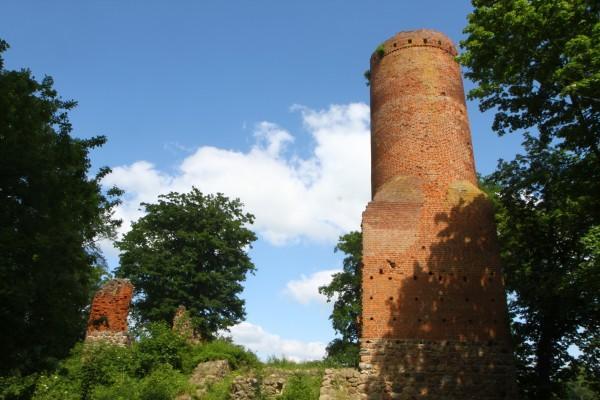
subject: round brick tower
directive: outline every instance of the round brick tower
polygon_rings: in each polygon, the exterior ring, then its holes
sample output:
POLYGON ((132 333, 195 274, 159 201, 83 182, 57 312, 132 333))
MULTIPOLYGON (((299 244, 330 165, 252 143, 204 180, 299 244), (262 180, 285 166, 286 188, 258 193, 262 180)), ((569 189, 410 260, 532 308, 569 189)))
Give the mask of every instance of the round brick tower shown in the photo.
POLYGON ((370 398, 485 399, 514 398, 515 387, 505 299, 492 211, 489 201, 477 186, 470 132, 460 68, 455 59, 457 51, 449 38, 436 31, 420 30, 400 33, 380 45, 371 58, 371 119, 372 199, 363 215, 363 276, 361 366, 370 398))

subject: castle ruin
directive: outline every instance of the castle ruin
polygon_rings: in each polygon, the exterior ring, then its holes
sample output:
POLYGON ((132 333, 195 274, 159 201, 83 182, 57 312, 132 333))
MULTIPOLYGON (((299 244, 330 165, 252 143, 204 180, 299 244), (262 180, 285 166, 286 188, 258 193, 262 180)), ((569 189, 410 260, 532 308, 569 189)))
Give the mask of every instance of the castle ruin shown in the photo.
POLYGON ((506 399, 515 397, 516 390, 504 286, 502 279, 493 213, 490 202, 478 187, 460 67, 455 58, 457 51, 449 38, 437 31, 419 30, 400 33, 383 43, 372 56, 370 74, 371 114, 372 198, 363 215, 363 279, 361 357, 360 367, 366 379, 366 392, 369 399, 506 399))
POLYGON ((129 308, 133 293, 133 286, 128 279, 112 279, 102 286, 96 293, 93 299, 87 326, 86 339, 86 343, 102 342, 120 345, 127 345, 130 340, 128 333, 128 319, 129 308))

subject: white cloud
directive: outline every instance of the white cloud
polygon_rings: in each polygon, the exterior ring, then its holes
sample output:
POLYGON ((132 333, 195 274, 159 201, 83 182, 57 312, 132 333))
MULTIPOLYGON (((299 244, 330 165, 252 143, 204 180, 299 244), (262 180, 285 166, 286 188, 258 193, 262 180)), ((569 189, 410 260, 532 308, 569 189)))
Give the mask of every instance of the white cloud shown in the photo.
POLYGON ((370 196, 369 109, 363 102, 344 105, 332 105, 328 109, 317 111, 295 105, 293 109, 300 112, 304 125, 312 137, 314 146, 309 157, 298 157, 293 151, 294 135, 272 122, 261 122, 254 129, 255 144, 246 152, 203 146, 184 159, 173 174, 164 173, 147 161, 138 161, 128 165, 115 167, 102 183, 108 186, 117 185, 128 193, 115 215, 125 221, 120 232, 127 232, 132 221, 140 217, 139 202, 154 202, 158 195, 171 191, 186 192, 195 186, 205 193, 221 192, 230 197, 240 198, 247 210, 256 216, 254 228, 271 244, 282 244, 302 239, 332 242, 341 234, 359 228, 361 214, 370 196))
POLYGON ((256 353, 261 359, 265 360, 270 356, 283 357, 295 361, 318 360, 324 358, 326 351, 326 344, 319 342, 305 342, 296 340, 284 339, 277 335, 267 332, 260 326, 247 322, 243 322, 230 328, 228 335, 232 338, 234 342, 243 346, 256 353))
POLYGON ((331 282, 333 274, 341 272, 338 268, 334 270, 329 270, 317 271, 309 276, 301 275, 301 278, 297 280, 292 280, 287 283, 284 292, 298 302, 302 304, 307 304, 313 301, 323 304, 327 302, 326 296, 322 295, 318 292, 318 288, 322 286, 327 285, 331 282))

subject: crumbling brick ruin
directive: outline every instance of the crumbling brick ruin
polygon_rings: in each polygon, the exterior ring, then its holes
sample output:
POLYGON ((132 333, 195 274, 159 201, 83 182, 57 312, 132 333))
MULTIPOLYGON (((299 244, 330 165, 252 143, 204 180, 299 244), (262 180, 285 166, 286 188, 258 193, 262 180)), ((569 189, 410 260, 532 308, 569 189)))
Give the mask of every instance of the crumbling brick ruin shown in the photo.
POLYGON ((515 383, 505 296, 491 203, 478 188, 464 94, 459 64, 455 61, 456 49, 449 38, 435 31, 419 30, 400 33, 383 43, 371 57, 371 117, 372 199, 363 215, 363 309, 360 365, 369 399, 507 399, 515 397, 515 383))
POLYGON ((133 293, 133 286, 128 279, 113 279, 106 283, 95 295, 92 303, 89 320, 87 326, 86 343, 96 342, 100 341, 120 345, 127 345, 129 342, 127 317, 133 293))
POLYGON ((188 342, 192 344, 196 344, 200 342, 200 335, 195 331, 191 317, 185 306, 180 305, 175 312, 172 325, 172 330, 177 334, 188 342))

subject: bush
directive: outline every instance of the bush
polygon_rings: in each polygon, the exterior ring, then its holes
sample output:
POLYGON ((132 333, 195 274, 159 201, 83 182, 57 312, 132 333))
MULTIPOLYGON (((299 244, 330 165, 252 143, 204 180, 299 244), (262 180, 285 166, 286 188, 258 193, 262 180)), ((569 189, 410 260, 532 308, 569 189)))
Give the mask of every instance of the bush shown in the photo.
POLYGON ((322 377, 305 373, 296 373, 289 378, 286 386, 280 400, 318 400, 322 377))
POLYGON ((198 363, 213 360, 227 360, 230 367, 234 370, 244 367, 257 367, 260 363, 257 357, 254 353, 248 351, 241 346, 232 343, 226 340, 221 339, 210 342, 203 343, 199 345, 193 346, 191 351, 185 358, 184 372, 190 372, 198 363))
POLYGON ((170 400, 188 388, 187 378, 180 372, 176 370, 169 364, 163 364, 155 369, 151 374, 141 380, 140 385, 140 400, 170 400))
POLYGON ((95 387, 91 396, 91 400, 132 400, 139 399, 140 395, 138 380, 130 377, 123 377, 123 379, 115 382, 111 385, 107 386, 99 386, 95 387))
POLYGON ((233 381, 233 377, 230 375, 219 381, 211 383, 208 386, 207 391, 202 398, 202 400, 228 400, 230 392, 231 385, 233 381))
MULTIPOLYGON (((54 372, 31 378, 0 378, 0 399, 13 400, 29 399, 33 391, 33 400, 105 400, 112 399, 153 400, 170 399, 188 388, 187 378, 184 374, 188 374, 201 362, 222 359, 227 360, 232 369, 247 368, 260 368, 261 364, 254 354, 226 340, 220 340, 192 345, 176 334, 165 323, 154 323, 147 326, 140 331, 138 342, 129 347, 122 347, 100 343, 89 345, 78 344, 73 349, 69 357, 62 361, 54 372)), ((227 393, 231 380, 213 386, 209 399, 221 399, 227 393)))
POLYGON ((133 345, 132 349, 139 363, 139 376, 143 376, 151 371, 157 366, 163 364, 168 364, 177 369, 181 369, 183 364, 182 360, 185 354, 191 352, 191 346, 180 336, 173 332, 171 328, 165 323, 151 323, 141 330, 139 341, 133 345))
POLYGON ((174 370, 172 366, 168 364, 161 364, 147 376, 141 379, 137 379, 125 376, 123 379, 108 386, 99 386, 95 388, 91 398, 93 400, 170 400, 187 389, 188 386, 186 377, 178 371, 174 370))
POLYGON ((31 398, 35 390, 35 386, 39 377, 36 373, 31 375, 23 376, 10 376, 0 377, 0 400, 23 400, 31 398))

